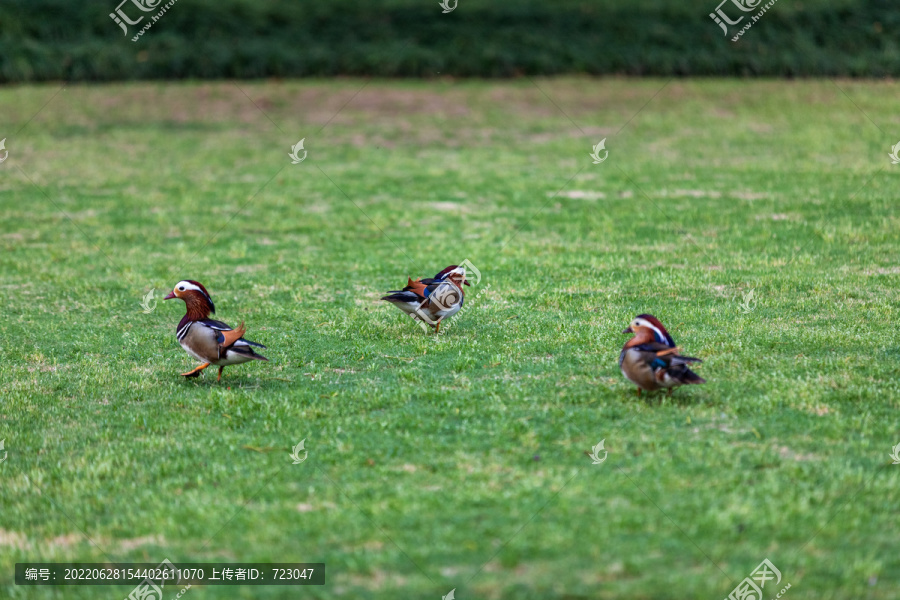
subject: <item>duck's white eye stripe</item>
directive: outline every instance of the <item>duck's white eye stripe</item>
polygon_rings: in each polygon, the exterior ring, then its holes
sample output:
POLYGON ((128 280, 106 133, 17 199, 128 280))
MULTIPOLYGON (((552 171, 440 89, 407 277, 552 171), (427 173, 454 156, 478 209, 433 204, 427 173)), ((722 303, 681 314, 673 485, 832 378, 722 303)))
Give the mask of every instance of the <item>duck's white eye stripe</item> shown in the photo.
POLYGON ((193 290, 203 292, 199 287, 189 282, 185 281, 181 281, 176 286, 180 291, 193 290))
POLYGON ((659 340, 666 340, 667 338, 658 327, 643 319, 636 319, 633 325, 644 327, 651 329, 659 340))

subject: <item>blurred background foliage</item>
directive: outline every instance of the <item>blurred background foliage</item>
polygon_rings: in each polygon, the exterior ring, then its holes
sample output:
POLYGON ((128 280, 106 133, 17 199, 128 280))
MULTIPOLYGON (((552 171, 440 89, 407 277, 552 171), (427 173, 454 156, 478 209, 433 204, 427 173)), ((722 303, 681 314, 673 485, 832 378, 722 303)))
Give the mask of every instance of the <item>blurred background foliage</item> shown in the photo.
MULTIPOLYGON (((671 76, 832 76, 887 77, 900 73, 900 6, 893 0, 779 0, 739 42, 732 42, 709 17, 720 0, 572 0, 499 2, 495 0, 460 0, 456 10, 444 15, 437 0, 330 1, 288 0, 179 0, 135 43, 132 38, 148 17, 125 35, 109 16, 120 0, 4 0, 0 7, 0 81, 80 80, 85 81, 144 79, 360 76, 409 77, 507 77, 572 73, 671 76)), ((122 9, 133 18, 143 14, 128 1, 122 9)), ((733 5, 727 13, 738 15, 733 5)))

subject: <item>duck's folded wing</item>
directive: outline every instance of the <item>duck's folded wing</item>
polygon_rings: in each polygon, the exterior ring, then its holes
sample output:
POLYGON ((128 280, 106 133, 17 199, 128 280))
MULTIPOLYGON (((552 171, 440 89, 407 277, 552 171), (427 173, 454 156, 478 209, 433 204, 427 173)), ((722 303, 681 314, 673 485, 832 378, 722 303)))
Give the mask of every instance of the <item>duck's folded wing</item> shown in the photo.
POLYGON ((674 380, 682 384, 701 384, 707 381, 689 369, 687 365, 702 362, 702 360, 677 354, 677 348, 669 348, 664 344, 654 343, 637 346, 643 351, 642 355, 654 372, 657 379, 661 381, 668 379, 674 380))
MULTIPOLYGON (((423 293, 426 299, 422 304, 423 309, 432 306, 431 298, 432 294, 442 286, 450 286, 459 287, 446 280, 430 280, 433 282, 424 287, 423 293)), ((456 298, 452 294, 448 296, 445 294, 444 298, 441 302, 437 302, 438 308, 441 310, 445 310, 448 308, 445 304, 448 298, 456 298)), ((460 307, 464 299, 461 293, 458 296, 460 307)), ((454 299, 452 304, 456 305, 456 300, 454 299)), ((421 280, 424 282, 428 280, 421 280)))
POLYGON ((657 342, 650 342, 648 343, 640 344, 627 349, 634 349, 644 354, 651 355, 654 357, 658 357, 663 358, 667 356, 669 350, 669 347, 664 344, 657 342))
POLYGON ((219 357, 223 356, 226 350, 234 350, 239 352, 252 354, 252 350, 249 346, 255 346, 261 348, 267 348, 263 345, 249 340, 243 339, 243 336, 246 332, 246 328, 243 322, 235 330, 223 322, 210 319, 206 319, 197 322, 214 331, 219 348, 219 357))
POLYGON ((678 366, 687 364, 691 362, 700 362, 699 359, 688 357, 683 357, 677 354, 677 348, 670 348, 665 344, 657 342, 652 342, 638 345, 630 348, 639 352, 642 360, 655 370, 660 369, 667 369, 673 366, 678 366))
POLYGON ((229 331, 234 329, 224 322, 212 319, 202 319, 197 321, 197 322, 202 324, 212 329, 219 331, 229 331))
POLYGON ((242 322, 238 329, 234 329, 225 323, 220 321, 209 319, 197 320, 197 323, 202 325, 214 331, 217 341, 220 346, 225 347, 229 346, 242 337, 246 330, 242 322))
POLYGON ((425 299, 427 286, 418 279, 414 281, 408 277, 408 285, 401 290, 390 291, 388 295, 382 297, 382 300, 393 302, 413 302, 420 301, 425 299))
POLYGON ((392 291, 387 295, 380 299, 391 302, 407 303, 420 301, 424 299, 424 298, 410 291, 392 291))
POLYGON ((697 358, 678 355, 672 356, 671 365, 685 365, 691 363, 702 363, 703 361, 697 358))
POLYGON ((697 358, 680 355, 680 348, 676 347, 666 347, 668 348, 656 352, 656 356, 661 359, 665 359, 666 362, 672 366, 683 365, 696 362, 702 362, 702 360, 697 358))

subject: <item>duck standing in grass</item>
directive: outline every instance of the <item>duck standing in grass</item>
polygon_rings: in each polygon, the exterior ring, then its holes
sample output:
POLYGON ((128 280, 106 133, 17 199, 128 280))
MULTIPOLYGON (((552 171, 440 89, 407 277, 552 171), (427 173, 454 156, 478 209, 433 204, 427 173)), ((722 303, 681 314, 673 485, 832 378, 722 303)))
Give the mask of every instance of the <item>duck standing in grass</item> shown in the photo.
POLYGON ((687 384, 703 384, 705 380, 689 369, 687 365, 691 363, 701 363, 700 359, 680 355, 679 350, 671 336, 659 320, 648 314, 642 314, 637 316, 623 333, 635 334, 624 346, 619 356, 619 366, 624 376, 638 386, 638 395, 644 390, 651 391, 666 388, 671 395, 672 388, 687 384))
POLYGON ((212 364, 219 367, 217 381, 221 380, 224 366, 235 365, 254 360, 269 360, 253 351, 253 347, 266 348, 262 345, 242 338, 246 330, 242 321, 237 330, 220 321, 209 319, 209 315, 215 312, 215 307, 205 287, 192 279, 178 282, 172 292, 166 296, 164 300, 178 298, 185 302, 187 312, 178 325, 176 331, 176 336, 180 344, 187 353, 201 362, 200 366, 186 373, 181 373, 185 377, 198 377, 200 372, 212 364))
POLYGON ((388 295, 380 298, 393 304, 402 311, 428 324, 438 332, 442 320, 451 317, 462 308, 464 301, 463 285, 470 286, 466 278, 465 267, 451 265, 440 272, 433 278, 415 279, 408 278, 408 285, 401 290, 390 291, 388 295))

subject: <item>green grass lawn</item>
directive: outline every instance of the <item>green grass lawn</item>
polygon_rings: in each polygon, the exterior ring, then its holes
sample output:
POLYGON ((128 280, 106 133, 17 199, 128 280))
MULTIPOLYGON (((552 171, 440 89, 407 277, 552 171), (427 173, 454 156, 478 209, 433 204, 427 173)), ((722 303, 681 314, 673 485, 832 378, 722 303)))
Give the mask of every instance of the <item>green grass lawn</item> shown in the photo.
POLYGON ((326 562, 326 587, 193 587, 186 598, 439 598, 455 587, 457 599, 721 599, 767 557, 781 570, 788 600, 900 597, 900 480, 888 454, 900 441, 897 312, 900 168, 887 155, 900 137, 899 84, 881 82, 526 79, 503 82, 390 82, 362 80, 9 87, 0 89, 0 114, 9 157, 0 167, 0 303, 0 434, 9 457, 0 464, 0 596, 14 598, 125 598, 131 587, 26 588, 12 584, 13 563, 25 561, 326 562), (229 367, 220 385, 212 368, 193 381, 178 376, 195 365, 174 340, 183 302, 160 302, 146 315, 139 302, 153 288, 158 299, 182 278, 198 279, 210 290, 222 321, 248 323, 247 337, 267 345, 270 362, 229 367), (640 399, 616 367, 624 326, 642 311, 660 318, 709 383, 640 399), (483 274, 453 325, 435 337, 378 299, 386 291, 466 259, 483 274), (603 438, 609 455, 599 466, 584 454, 603 438), (588 153, 604 137, 610 158, 595 166, 588 153), (289 450, 305 438, 309 460, 293 466, 289 450), (287 153, 303 137, 308 157, 294 166, 287 153))

